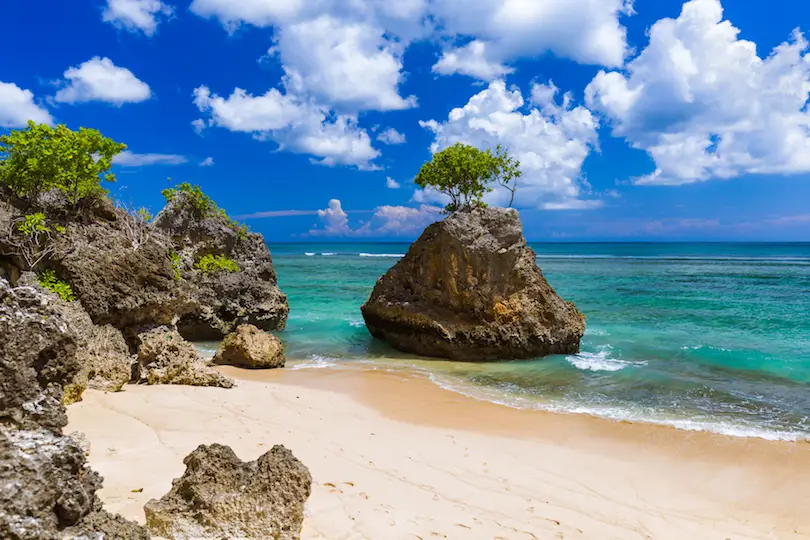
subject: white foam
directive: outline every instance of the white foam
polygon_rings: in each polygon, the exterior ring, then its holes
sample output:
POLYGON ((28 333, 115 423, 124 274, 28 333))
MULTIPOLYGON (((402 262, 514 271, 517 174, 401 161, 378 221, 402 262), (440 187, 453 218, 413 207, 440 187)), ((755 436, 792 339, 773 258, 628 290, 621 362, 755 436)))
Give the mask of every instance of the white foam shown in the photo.
POLYGON ((349 322, 350 326, 355 327, 359 327, 364 326, 364 322, 363 321, 353 320, 349 320, 349 322))
POLYGON ((585 334, 587 335, 600 336, 606 336, 610 334, 605 330, 596 328, 595 328, 586 328, 585 334))
POLYGON ((378 254, 378 253, 371 254, 373 253, 360 253, 359 256, 362 257, 378 257, 399 258, 404 257, 404 254, 382 253, 378 254))
POLYGON ((288 368, 292 370, 311 369, 321 369, 337 366, 337 360, 334 358, 317 355, 312 355, 309 360, 296 364, 288 368))
POLYGON ((624 361, 610 357, 610 350, 607 348, 596 353, 582 352, 576 355, 567 356, 566 360, 576 368, 587 371, 602 371, 613 372, 621 370, 628 367, 638 367, 646 365, 646 362, 632 362, 624 361))
POLYGON ((320 254, 323 256, 333 256, 337 254, 333 252, 332 252, 324 252, 320 254))
POLYGON ((305 255, 308 256, 313 256, 316 254, 313 252, 305 252, 305 255))

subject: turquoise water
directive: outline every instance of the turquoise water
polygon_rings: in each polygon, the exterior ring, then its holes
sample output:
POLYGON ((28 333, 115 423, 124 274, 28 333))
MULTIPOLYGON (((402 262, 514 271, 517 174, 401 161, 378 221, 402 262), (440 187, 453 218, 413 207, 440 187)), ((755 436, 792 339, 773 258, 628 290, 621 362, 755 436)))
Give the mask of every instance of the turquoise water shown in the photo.
POLYGON ((667 424, 686 429, 708 430, 735 435, 795 440, 810 438, 810 244, 535 244, 538 262, 549 282, 565 298, 574 302, 588 318, 581 354, 515 362, 468 364, 410 358, 369 337, 359 310, 377 280, 407 249, 407 244, 283 244, 270 246, 282 289, 290 297, 291 313, 286 332, 280 333, 292 364, 299 369, 364 362, 375 368, 425 370, 437 384, 481 398, 519 407, 586 413, 610 418, 667 424))

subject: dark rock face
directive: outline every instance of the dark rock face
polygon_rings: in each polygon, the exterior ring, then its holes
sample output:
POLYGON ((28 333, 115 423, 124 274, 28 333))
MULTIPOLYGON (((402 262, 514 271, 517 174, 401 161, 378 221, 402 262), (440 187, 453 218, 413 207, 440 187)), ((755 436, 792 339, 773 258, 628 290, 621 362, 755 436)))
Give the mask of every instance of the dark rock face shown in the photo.
POLYGON ((310 494, 312 479, 308 469, 283 446, 276 446, 253 462, 241 462, 230 447, 214 444, 200 446, 185 458, 186 471, 181 478, 174 480, 172 490, 160 500, 151 500, 144 507, 148 527, 154 534, 172 539, 242 537, 290 540, 299 539, 304 515, 304 505, 310 494))
POLYGON ((252 325, 240 325, 235 331, 227 336, 220 345, 213 359, 213 363, 223 365, 232 365, 245 368, 260 369, 278 368, 285 366, 285 358, 282 345, 278 338, 259 329, 252 325))
POLYGON ((183 339, 175 329, 168 327, 158 327, 142 332, 138 337, 137 373, 136 377, 138 382, 146 384, 173 384, 229 388, 233 387, 233 381, 217 372, 201 358, 192 344, 183 339))
POLYGON ((194 308, 190 313, 182 315, 177 326, 184 338, 194 341, 220 339, 232 332, 241 324, 252 324, 263 330, 279 330, 284 328, 289 310, 287 299, 277 286, 277 280, 270 253, 261 235, 241 232, 224 216, 216 213, 201 216, 190 203, 186 193, 178 193, 156 217, 155 225, 171 238, 173 248, 181 257, 183 278, 194 284, 192 295, 194 308), (239 267, 238 273, 218 272, 207 275, 194 268, 194 263, 206 255, 223 255, 235 261, 239 267))
POLYGON ((82 448, 76 440, 61 433, 68 420, 62 403, 62 383, 73 379, 82 367, 75 358, 76 336, 46 296, 31 287, 11 288, 6 280, 0 278, 0 538, 12 540, 53 540, 65 538, 122 538, 145 539, 150 536, 143 528, 104 511, 95 493, 101 487, 101 477, 87 466, 82 448))
POLYGON ((477 208, 458 211, 443 221, 430 225, 399 262, 379 279, 369 299, 361 308, 368 330, 374 337, 388 341, 395 348, 409 353, 467 361, 488 361, 576 353, 585 328, 585 318, 574 305, 561 299, 546 281, 536 263, 535 253, 526 245, 518 212, 512 209, 477 208))

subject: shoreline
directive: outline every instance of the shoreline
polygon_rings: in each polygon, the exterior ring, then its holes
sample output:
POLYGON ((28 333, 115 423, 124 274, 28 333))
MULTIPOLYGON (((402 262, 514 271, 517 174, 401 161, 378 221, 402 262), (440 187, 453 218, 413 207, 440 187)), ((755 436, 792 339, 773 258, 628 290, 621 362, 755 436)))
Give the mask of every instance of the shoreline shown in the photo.
POLYGON ((254 459, 275 444, 284 444, 311 469, 314 481, 302 539, 375 538, 672 538, 810 538, 810 518, 805 510, 810 490, 810 444, 733 437, 568 414, 520 410, 477 400, 439 387, 424 378, 370 370, 291 370, 249 371, 221 367, 223 373, 237 378, 237 387, 229 390, 175 386, 127 386, 121 394, 88 391, 84 402, 69 406, 70 430, 84 431, 91 444, 90 464, 106 478, 101 495, 107 509, 143 522, 142 505, 150 498, 163 496, 183 469, 182 458, 199 444, 217 442, 231 445, 242 459, 254 459))

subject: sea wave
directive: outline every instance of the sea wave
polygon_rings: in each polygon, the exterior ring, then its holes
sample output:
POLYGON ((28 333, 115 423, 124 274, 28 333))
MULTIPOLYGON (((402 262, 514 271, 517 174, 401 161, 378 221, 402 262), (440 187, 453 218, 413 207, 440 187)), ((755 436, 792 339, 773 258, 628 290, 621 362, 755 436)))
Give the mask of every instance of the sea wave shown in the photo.
POLYGON ((632 362, 615 359, 610 356, 610 349, 609 347, 597 352, 582 352, 578 354, 567 356, 566 360, 578 369, 586 371, 602 371, 613 372, 621 370, 628 367, 641 367, 648 364, 645 362, 632 362))
POLYGON ((292 370, 313 369, 320 369, 334 367, 337 365, 337 359, 330 357, 318 355, 312 355, 309 359, 293 365, 288 368, 292 370))
POLYGON ((308 256, 313 256, 316 254, 313 252, 305 252, 305 255, 308 256))
POLYGON ((324 252, 320 254, 323 256, 333 256, 338 254, 334 252, 333 252, 324 252))
POLYGON ((360 253, 359 256, 362 257, 376 257, 399 258, 404 257, 404 254, 384 253, 360 253))

